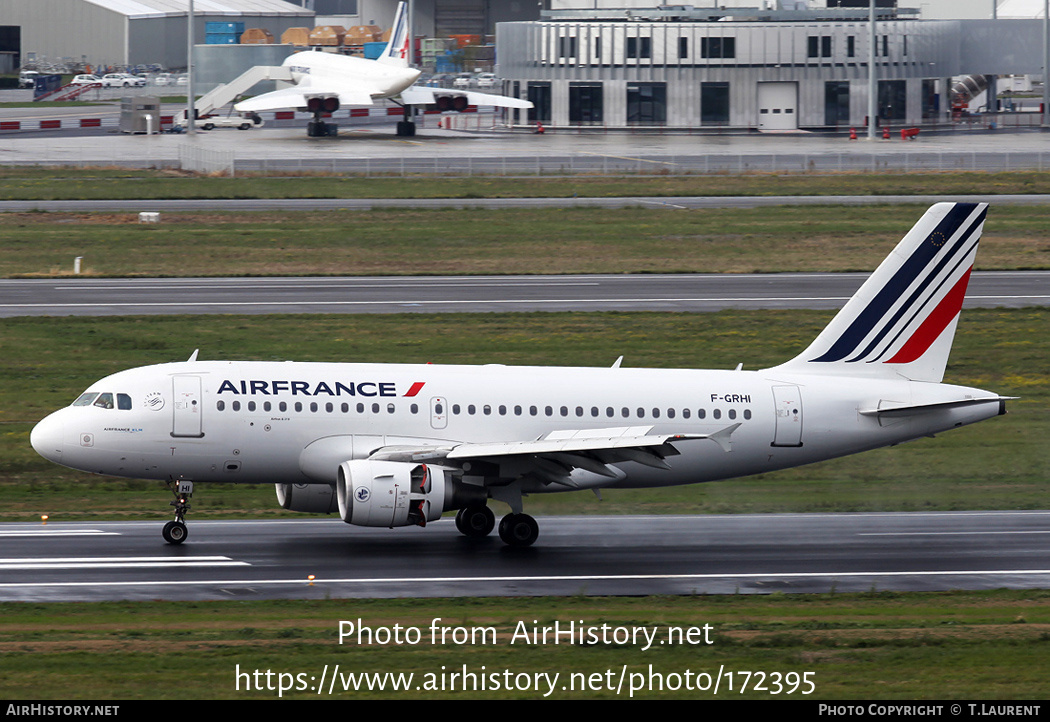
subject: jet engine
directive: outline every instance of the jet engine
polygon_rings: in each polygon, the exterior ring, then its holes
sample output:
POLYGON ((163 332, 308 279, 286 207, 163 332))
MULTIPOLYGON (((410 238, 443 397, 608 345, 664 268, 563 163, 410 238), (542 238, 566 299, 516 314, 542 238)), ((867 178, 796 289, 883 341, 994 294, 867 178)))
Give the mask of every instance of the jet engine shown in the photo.
POLYGON ((454 470, 434 465, 363 459, 346 461, 339 466, 336 487, 339 514, 346 523, 363 526, 392 527, 412 525, 425 526, 427 522, 437 520, 444 510, 454 509, 453 481, 449 478, 454 470))
POLYGON ((340 106, 339 97, 312 97, 308 99, 307 104, 308 111, 316 114, 325 113, 332 113, 338 110, 340 106))
POLYGON ((469 104, 466 96, 459 95, 453 96, 442 95, 435 98, 435 105, 438 111, 442 112, 451 111, 463 112, 469 104))
POLYGON ((329 514, 337 510, 338 505, 334 486, 327 484, 296 484, 284 483, 275 485, 279 505, 286 510, 299 512, 329 514))

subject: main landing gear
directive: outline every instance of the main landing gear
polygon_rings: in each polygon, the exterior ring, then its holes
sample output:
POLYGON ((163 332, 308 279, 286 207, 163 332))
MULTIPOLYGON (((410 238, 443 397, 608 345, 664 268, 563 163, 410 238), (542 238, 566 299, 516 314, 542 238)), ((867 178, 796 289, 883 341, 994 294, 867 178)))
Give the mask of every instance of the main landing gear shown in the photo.
MULTIPOLYGON (((512 513, 505 516, 500 522, 498 532, 502 541, 511 547, 526 547, 532 545, 538 537, 538 523, 530 516, 523 513, 512 513)), ((495 526, 495 515, 484 503, 463 508, 456 514, 456 525, 458 530, 466 536, 473 538, 480 538, 488 535, 495 526)))
POLYGON ((188 537, 188 530, 184 520, 185 514, 191 507, 187 500, 192 496, 193 484, 189 481, 183 481, 175 482, 169 481, 168 486, 172 491, 175 498, 169 504, 175 508, 175 519, 166 523, 163 528, 162 533, 163 538, 168 544, 177 545, 181 544, 188 537))

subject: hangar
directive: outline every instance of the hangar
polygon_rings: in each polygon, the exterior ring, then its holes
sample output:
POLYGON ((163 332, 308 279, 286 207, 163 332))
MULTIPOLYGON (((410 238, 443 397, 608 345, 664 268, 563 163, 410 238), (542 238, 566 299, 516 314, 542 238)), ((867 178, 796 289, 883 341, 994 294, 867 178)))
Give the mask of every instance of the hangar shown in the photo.
MULTIPOLYGON (((497 26, 498 73, 504 80, 504 92, 533 101, 527 120, 557 127, 653 128, 721 128, 776 131, 864 126, 868 113, 869 26, 866 10, 839 8, 764 11, 753 8, 696 9, 685 5, 651 8, 545 11, 539 21, 503 23, 497 26)), ((878 118, 897 126, 948 121, 953 76, 1042 73, 1042 25, 1022 20, 919 20, 893 8, 880 9, 874 43, 878 118)))
MULTIPOLYGON (((166 68, 186 68, 186 20, 188 0, 16 0, 0 0, 0 38, 7 38, 7 51, 19 57, 15 67, 32 59, 44 63, 89 64, 93 66, 126 66, 157 64, 166 68)), ((264 27, 279 35, 290 27, 313 25, 315 11, 280 0, 195 0, 195 40, 204 42, 208 22, 243 22, 245 27, 264 27)))

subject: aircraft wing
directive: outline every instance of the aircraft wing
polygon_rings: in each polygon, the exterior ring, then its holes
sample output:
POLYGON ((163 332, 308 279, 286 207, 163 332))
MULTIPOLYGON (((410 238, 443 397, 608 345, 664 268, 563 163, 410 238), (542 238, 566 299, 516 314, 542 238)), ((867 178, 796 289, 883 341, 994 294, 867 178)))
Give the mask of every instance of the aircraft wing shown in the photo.
POLYGON ((552 479, 568 475, 575 467, 613 478, 621 476, 607 465, 618 462, 633 461, 655 468, 670 468, 663 458, 680 454, 673 444, 684 441, 708 439, 714 441, 726 452, 731 451, 731 435, 741 424, 736 423, 712 434, 652 434, 652 426, 555 431, 533 440, 457 444, 439 447, 385 447, 376 451, 370 458, 395 461, 440 462, 478 460, 491 462, 526 457, 536 473, 552 479))
POLYGON ((306 108, 310 98, 321 97, 338 97, 340 105, 371 105, 375 103, 369 90, 356 86, 334 83, 326 83, 319 85, 299 85, 262 94, 238 103, 233 107, 239 112, 252 112, 306 108))
POLYGON ((469 105, 482 106, 489 106, 526 109, 534 107, 531 101, 506 96, 453 89, 435 88, 423 86, 413 86, 401 92, 400 97, 405 104, 412 105, 428 105, 437 103, 437 96, 465 97, 469 105))

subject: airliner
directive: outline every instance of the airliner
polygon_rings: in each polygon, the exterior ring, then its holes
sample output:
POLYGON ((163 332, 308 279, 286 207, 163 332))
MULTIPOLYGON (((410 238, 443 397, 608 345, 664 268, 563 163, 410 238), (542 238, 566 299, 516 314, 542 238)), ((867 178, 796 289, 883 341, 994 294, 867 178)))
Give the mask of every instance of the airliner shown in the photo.
POLYGON ((336 126, 322 121, 322 117, 346 105, 373 105, 376 100, 395 99, 405 107, 404 120, 398 123, 397 136, 410 136, 416 133, 410 107, 417 105, 434 105, 441 111, 463 111, 470 105, 481 105, 525 109, 534 107, 530 101, 505 96, 452 89, 440 89, 412 86, 422 72, 410 66, 411 30, 405 2, 398 5, 388 45, 376 60, 316 51, 299 52, 287 57, 281 65, 289 71, 293 86, 259 95, 236 104, 235 110, 245 113, 289 109, 306 110, 314 114, 314 119, 308 126, 308 136, 315 137, 337 134, 336 126))
POLYGON ((498 526, 499 537, 510 546, 529 546, 538 539, 538 524, 523 508, 529 494, 690 484, 772 471, 900 443, 1004 414, 1007 398, 988 391, 941 383, 986 214, 986 204, 940 203, 931 207, 809 346, 787 363, 756 371, 626 368, 618 362, 603 368, 217 361, 190 359, 122 371, 94 383, 70 405, 44 418, 30 433, 36 452, 58 464, 100 474, 167 481, 174 494, 175 518, 164 526, 163 539, 174 545, 187 539, 185 515, 195 482, 274 483, 279 505, 289 511, 339 515, 348 524, 378 527, 424 526, 455 510, 458 530, 469 537, 487 536, 496 525, 491 499, 510 507, 498 526))

